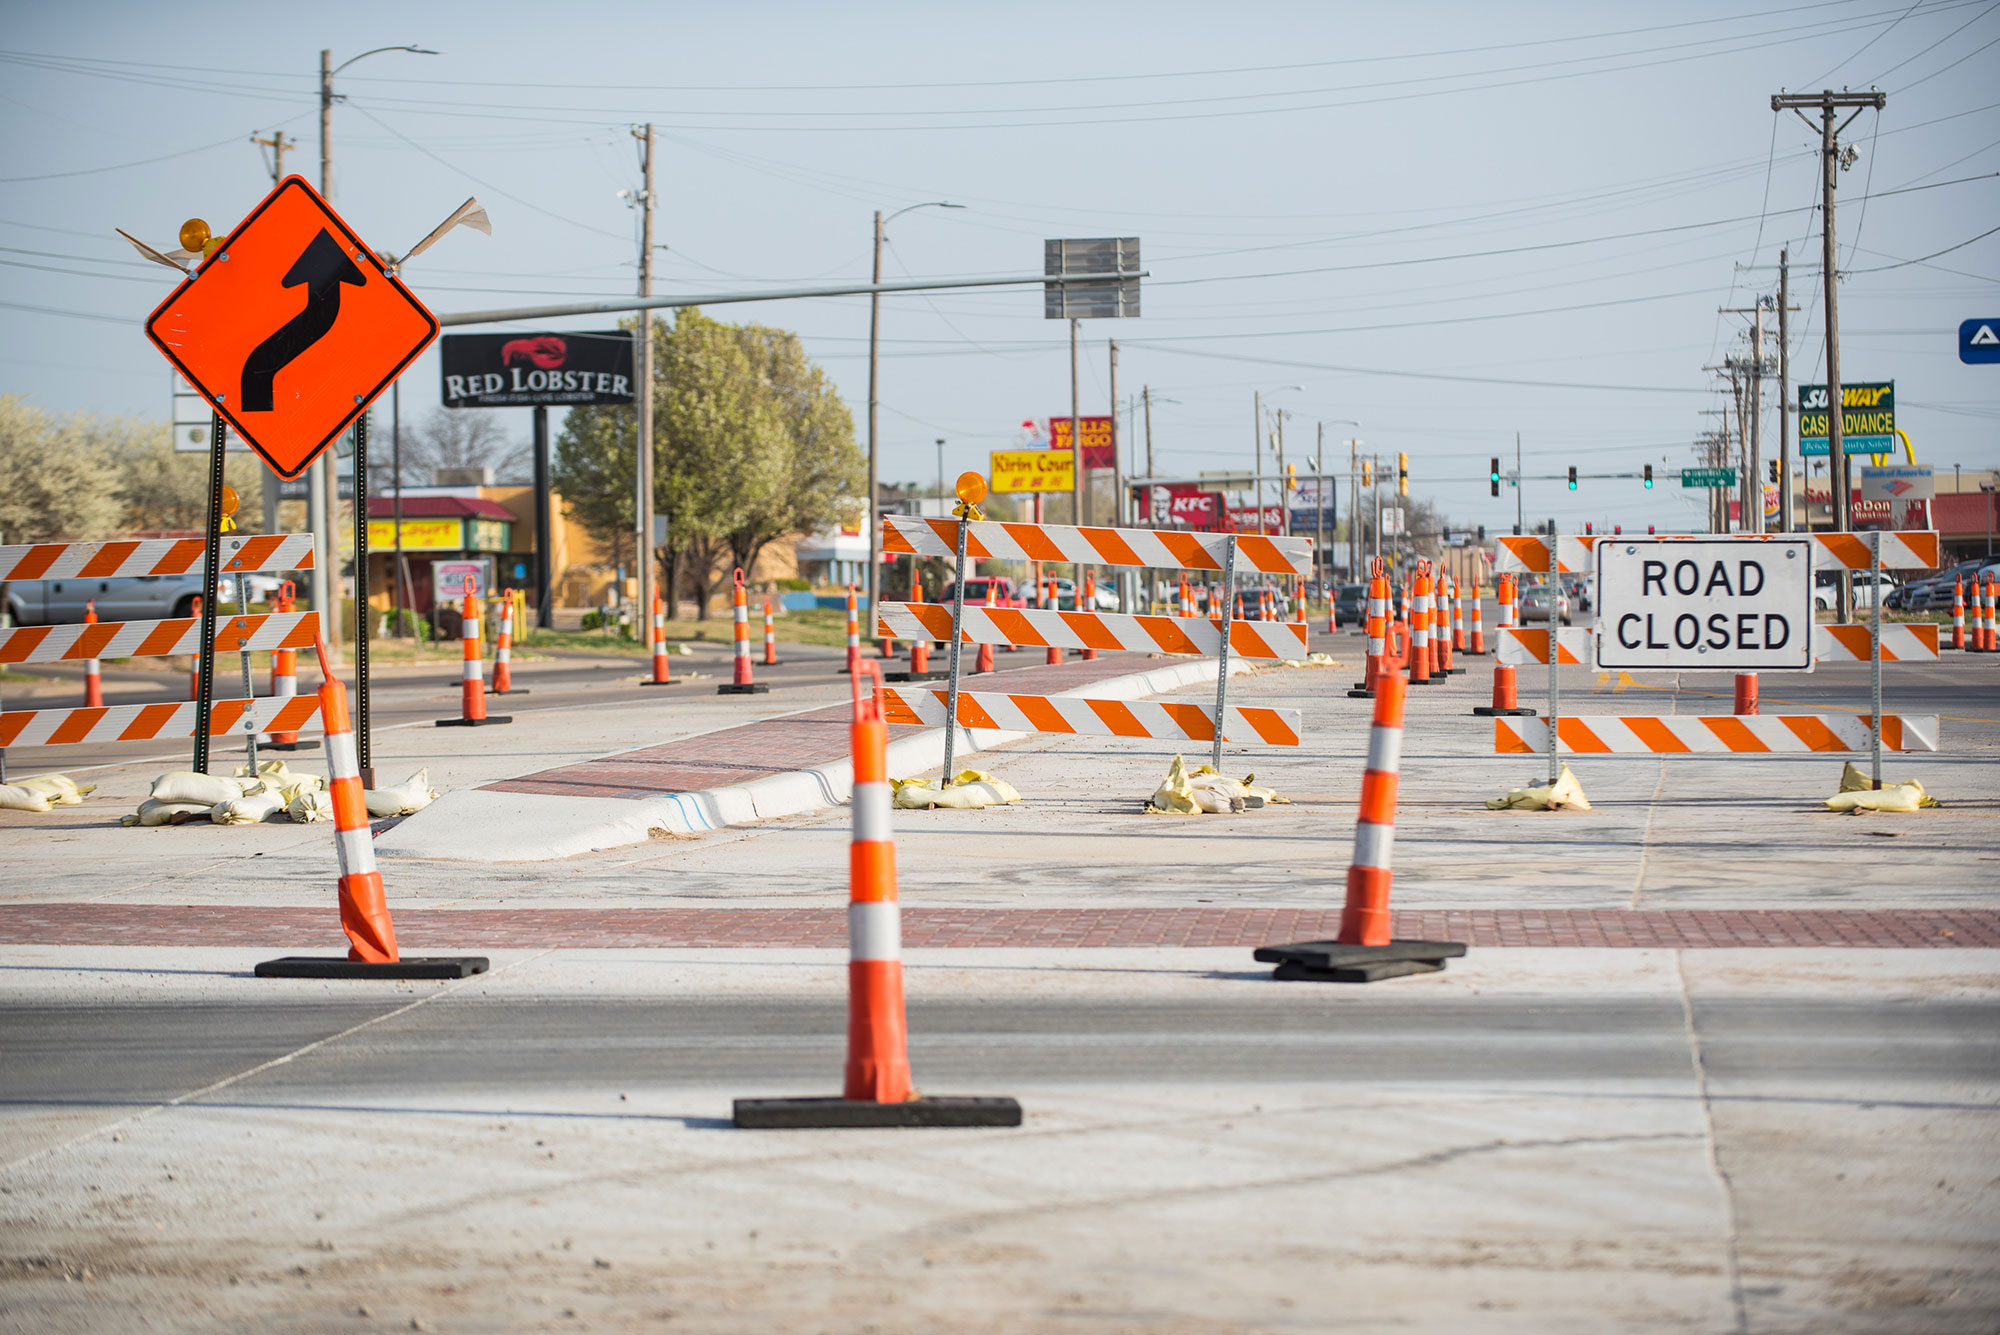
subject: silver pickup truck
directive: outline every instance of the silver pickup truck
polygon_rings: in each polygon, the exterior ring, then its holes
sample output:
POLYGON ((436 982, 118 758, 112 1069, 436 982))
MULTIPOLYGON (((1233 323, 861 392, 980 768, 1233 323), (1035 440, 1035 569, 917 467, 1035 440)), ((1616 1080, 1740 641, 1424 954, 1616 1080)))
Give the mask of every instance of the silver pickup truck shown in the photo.
MULTIPOLYGON (((99 621, 132 621, 191 616, 203 584, 199 568, 186 574, 106 578, 65 578, 5 584, 5 604, 16 626, 80 623, 84 620, 87 604, 94 602, 99 621)), ((251 602, 266 602, 282 580, 277 575, 251 574, 247 577, 251 602)), ((235 576, 224 575, 219 581, 220 613, 233 612, 236 602, 235 576)))

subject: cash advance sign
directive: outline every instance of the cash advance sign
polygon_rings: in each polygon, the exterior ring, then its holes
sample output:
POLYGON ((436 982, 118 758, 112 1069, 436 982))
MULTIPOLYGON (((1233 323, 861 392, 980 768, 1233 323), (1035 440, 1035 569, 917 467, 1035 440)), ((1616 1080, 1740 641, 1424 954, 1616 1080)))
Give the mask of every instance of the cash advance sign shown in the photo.
POLYGON ((568 331, 560 333, 446 335, 441 341, 442 402, 446 408, 477 408, 630 404, 634 402, 633 335, 624 331, 568 331))
POLYGON ((1809 539, 1729 539, 1600 540, 1595 547, 1598 583, 1597 664, 1603 669, 1810 670, 1812 629, 1812 545, 1809 539))
MULTIPOLYGON (((1842 416, 1843 452, 1847 454, 1883 454, 1895 448, 1895 416, 1894 381, 1886 382, 1847 383, 1842 386, 1842 416)), ((1826 456, 1831 452, 1827 386, 1802 384, 1798 387, 1800 452, 1802 457, 1826 456)))

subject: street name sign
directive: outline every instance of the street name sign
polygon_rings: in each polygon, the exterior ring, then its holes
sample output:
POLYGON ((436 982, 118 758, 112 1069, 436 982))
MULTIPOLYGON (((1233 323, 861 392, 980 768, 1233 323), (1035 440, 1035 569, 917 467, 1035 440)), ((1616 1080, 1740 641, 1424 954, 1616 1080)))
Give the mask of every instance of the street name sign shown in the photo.
POLYGON ((438 334, 438 322, 301 176, 290 176, 278 185, 147 320, 145 332, 203 398, 283 479, 300 475, 438 334))
POLYGON ((1597 666, 1602 669, 1688 669, 1721 671, 1812 670, 1812 540, 1807 538, 1717 538, 1713 539, 1614 539, 1596 544, 1598 637, 1597 666))
POLYGON ((1968 364, 1989 364, 2000 363, 2000 317, 1988 319, 1975 319, 1962 322, 1959 328, 1958 349, 1961 362, 1968 364))
POLYGON ((1737 474, 1733 467, 1683 469, 1681 476, 1682 488, 1727 488, 1736 486, 1737 474))

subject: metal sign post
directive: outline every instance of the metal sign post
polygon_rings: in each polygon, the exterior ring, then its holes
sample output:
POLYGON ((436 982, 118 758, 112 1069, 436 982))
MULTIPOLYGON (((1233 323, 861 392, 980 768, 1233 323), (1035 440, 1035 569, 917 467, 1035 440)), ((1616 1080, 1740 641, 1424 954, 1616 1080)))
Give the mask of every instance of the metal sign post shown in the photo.
MULTIPOLYGON (((246 709, 243 721, 250 775, 254 778, 257 774, 258 757, 257 750, 258 729, 254 709, 246 709)), ((241 627, 246 637, 250 628, 249 615, 249 593, 247 572, 239 571, 237 578, 237 600, 241 627)), ((247 649, 239 651, 243 699, 249 700, 255 696, 250 655, 247 649)), ((232 541, 232 549, 241 549, 241 539, 232 541)))
POLYGON ((1211 765, 1217 774, 1221 773, 1224 722, 1227 706, 1234 591, 1234 577, 1238 540, 1233 532, 1228 538, 1225 549, 1218 658, 1218 684, 1213 729, 1211 765))
POLYGON ((965 597, 967 539, 971 520, 971 504, 962 504, 956 536, 956 550, 951 638, 948 653, 948 695, 945 723, 945 753, 940 787, 951 783, 958 718, 963 617, 965 597))
POLYGON ((1549 572, 1544 577, 1549 590, 1548 619, 1548 730, 1547 737, 1549 782, 1553 785, 1560 778, 1559 743, 1559 718, 1560 620, 1559 615, 1560 579, 1557 573, 1557 538, 1551 533, 1548 546, 1549 572))
POLYGON ((203 572, 202 608, 197 649, 197 706, 195 719, 192 770, 201 773, 208 773, 210 746, 209 728, 214 698, 214 648, 223 514, 224 464, 227 426, 219 412, 211 420, 211 462, 203 572))
POLYGON ((1873 577, 1871 608, 1870 654, 1871 658, 1871 767, 1872 788, 1879 790, 1882 786, 1881 765, 1882 743, 1882 658, 1881 617, 1883 598, 1882 579, 1882 532, 1878 530, 1870 534, 1871 569, 1873 577))
MULTIPOLYGON (((364 789, 375 787, 371 750, 369 649, 370 637, 368 547, 367 452, 368 414, 365 408, 353 424, 354 451, 355 567, 357 623, 355 636, 357 685, 355 719, 358 766, 364 789)), ((335 558, 330 575, 332 614, 338 625, 338 564, 335 558)), ((329 527, 337 533, 337 524, 329 527)))

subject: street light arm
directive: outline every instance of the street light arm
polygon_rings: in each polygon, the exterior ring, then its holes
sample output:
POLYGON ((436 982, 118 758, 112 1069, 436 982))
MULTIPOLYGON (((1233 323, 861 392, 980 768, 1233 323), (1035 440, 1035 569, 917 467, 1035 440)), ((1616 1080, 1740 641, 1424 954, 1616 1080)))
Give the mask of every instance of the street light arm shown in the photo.
POLYGON ((936 207, 954 209, 963 209, 968 206, 944 201, 931 201, 907 206, 884 217, 882 225, 885 229, 889 222, 905 213, 927 207, 936 207))
POLYGON ((373 55, 391 51, 401 51, 418 54, 433 55, 442 54, 437 51, 412 45, 387 46, 360 53, 332 69, 328 74, 329 79, 357 61, 373 55))

